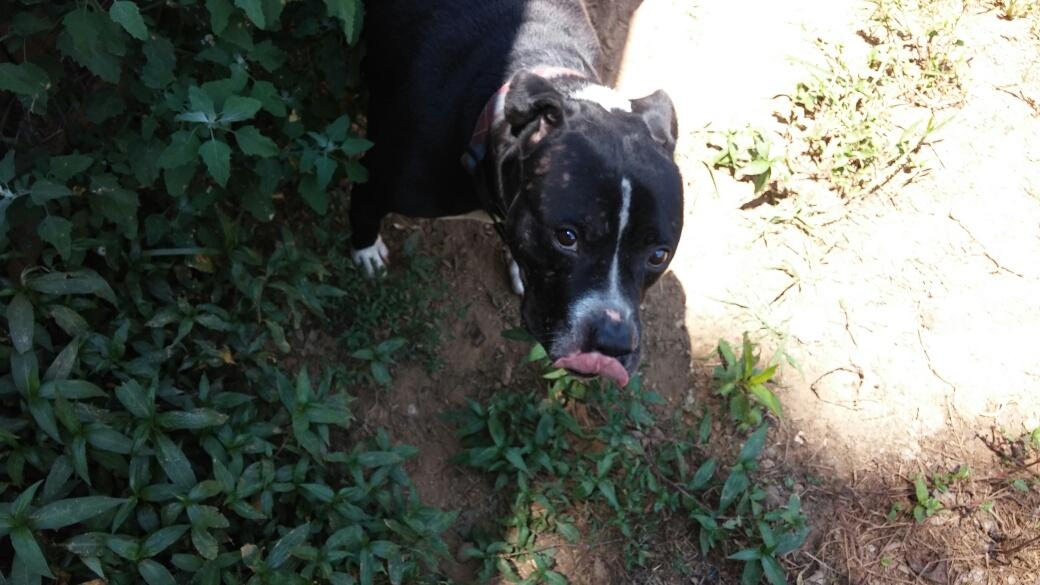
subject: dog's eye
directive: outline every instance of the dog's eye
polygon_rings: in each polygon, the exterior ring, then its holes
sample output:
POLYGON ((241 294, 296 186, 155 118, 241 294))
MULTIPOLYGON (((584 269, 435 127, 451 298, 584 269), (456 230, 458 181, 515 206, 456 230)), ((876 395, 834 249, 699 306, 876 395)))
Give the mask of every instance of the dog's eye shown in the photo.
POLYGON ((659 248, 651 253, 648 259, 649 264, 654 267, 660 267, 667 261, 670 256, 669 250, 665 248, 659 248))
POLYGON ((560 228, 555 233, 556 240, 561 246, 567 249, 574 249, 576 246, 578 237, 576 231, 570 228, 560 228))

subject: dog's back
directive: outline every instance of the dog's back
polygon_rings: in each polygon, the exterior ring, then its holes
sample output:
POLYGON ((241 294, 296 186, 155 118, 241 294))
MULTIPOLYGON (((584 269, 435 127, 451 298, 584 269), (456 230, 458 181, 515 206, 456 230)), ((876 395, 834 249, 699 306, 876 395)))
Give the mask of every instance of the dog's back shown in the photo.
POLYGON ((434 217, 466 213, 480 207, 458 158, 470 141, 474 123, 489 99, 514 72, 526 67, 554 65, 583 70, 594 76, 600 57, 598 41, 579 0, 382 0, 369 5, 366 23, 366 54, 364 70, 371 97, 369 109, 369 135, 376 144, 364 160, 374 182, 367 188, 377 191, 387 210, 419 217, 434 217))

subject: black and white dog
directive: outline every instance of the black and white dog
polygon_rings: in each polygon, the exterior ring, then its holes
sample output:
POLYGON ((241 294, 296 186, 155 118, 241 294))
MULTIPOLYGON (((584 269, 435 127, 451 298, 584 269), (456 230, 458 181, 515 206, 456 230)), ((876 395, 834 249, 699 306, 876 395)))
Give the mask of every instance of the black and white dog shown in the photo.
POLYGON ((370 276, 386 268, 389 253, 379 234, 381 219, 391 211, 418 218, 484 214, 495 222, 514 259, 510 271, 515 291, 522 296, 522 324, 543 344, 556 365, 580 374, 605 376, 624 386, 639 364, 641 329, 639 306, 644 292, 668 266, 683 226, 683 184, 673 157, 678 126, 672 102, 663 91, 630 101, 599 82, 597 70, 604 56, 581 0, 379 0, 367 3, 365 71, 370 90, 369 136, 375 144, 364 159, 372 179, 354 189, 350 212, 353 258, 370 276))

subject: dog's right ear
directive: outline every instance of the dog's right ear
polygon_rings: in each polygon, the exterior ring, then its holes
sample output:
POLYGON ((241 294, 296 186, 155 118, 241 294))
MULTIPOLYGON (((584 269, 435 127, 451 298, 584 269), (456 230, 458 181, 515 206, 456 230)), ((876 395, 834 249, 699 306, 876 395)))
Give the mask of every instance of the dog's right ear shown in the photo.
POLYGON ((643 98, 631 100, 633 112, 641 115, 650 132, 652 138, 670 153, 674 153, 678 131, 678 126, 674 104, 668 95, 661 89, 643 98))
POLYGON ((563 97, 546 78, 528 71, 521 71, 514 76, 505 97, 504 116, 509 125, 513 136, 526 138, 526 144, 531 145, 538 143, 550 132, 562 125, 564 120, 563 97))

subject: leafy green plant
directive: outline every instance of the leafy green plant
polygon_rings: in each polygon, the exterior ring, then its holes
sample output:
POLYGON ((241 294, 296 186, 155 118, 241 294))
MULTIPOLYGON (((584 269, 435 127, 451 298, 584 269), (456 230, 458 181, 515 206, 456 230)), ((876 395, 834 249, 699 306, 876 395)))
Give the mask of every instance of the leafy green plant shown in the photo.
POLYGON ((484 580, 498 573, 511 582, 556 583, 562 579, 551 575, 553 546, 542 544, 548 535, 570 542, 606 540, 606 531, 618 533, 629 566, 640 566, 656 561, 653 538, 666 518, 684 519, 698 532, 703 554, 742 543, 756 554, 744 552, 733 559, 745 561, 744 583, 756 584, 764 577, 777 584, 787 580, 778 559, 801 545, 808 533, 797 495, 792 496, 786 507, 769 511, 764 504, 765 490, 753 479, 769 427, 762 425, 751 434, 725 479, 715 477, 720 461, 698 457, 701 443, 710 437, 710 423, 681 432, 678 437, 648 438, 659 426, 650 408, 661 400, 635 377, 623 391, 611 385, 581 381, 550 367, 541 347, 535 345, 527 359, 542 364, 550 392, 496 393, 484 404, 473 401, 452 416, 465 447, 455 461, 491 474, 497 491, 512 486, 515 490, 510 514, 501 521, 506 538, 476 534, 476 545, 464 552, 467 557, 482 559, 484 580), (580 524, 573 513, 576 500, 594 505, 601 523, 586 516, 580 524), (591 426, 582 425, 571 413, 572 404, 599 415, 591 426), (519 565, 530 562, 545 569, 520 579, 519 565))
POLYGON ((922 475, 917 475, 914 479, 914 498, 912 513, 915 520, 920 523, 933 516, 944 508, 938 496, 948 492, 954 484, 968 479, 972 473, 967 465, 961 465, 955 471, 936 473, 931 476, 930 480, 922 475))
POLYGON ((441 332, 440 322, 455 306, 447 297, 445 280, 439 277, 437 264, 433 259, 418 252, 419 234, 415 233, 405 239, 401 252, 393 270, 377 282, 364 278, 354 267, 353 262, 338 243, 343 229, 337 216, 345 215, 334 212, 325 220, 329 224, 316 231, 318 244, 328 251, 327 260, 331 271, 342 276, 345 295, 334 302, 335 311, 330 311, 338 339, 345 349, 351 353, 372 348, 389 339, 404 338, 408 340, 407 349, 409 359, 420 360, 431 372, 439 367, 441 332))
POLYGON ((745 331, 739 358, 735 355, 730 345, 724 340, 720 340, 717 350, 721 364, 715 368, 714 379, 720 384, 716 391, 721 396, 729 399, 729 411, 732 418, 744 429, 756 427, 762 423, 766 409, 778 417, 782 416, 782 407, 774 392, 767 387, 777 372, 778 364, 774 363, 762 368, 758 365, 760 360, 755 347, 745 331))
POLYGON ((711 168, 727 168, 737 180, 749 179, 754 186, 755 195, 761 194, 775 180, 782 176, 787 162, 783 156, 770 155, 773 148, 772 141, 766 132, 749 126, 741 131, 730 130, 723 132, 714 132, 709 136, 708 146, 719 151, 709 164, 711 168))
POLYGON ((371 348, 359 349, 350 355, 356 359, 368 361, 372 379, 381 385, 386 386, 391 383, 390 366, 395 363, 392 355, 401 348, 406 342, 405 338, 397 337, 385 341, 371 348))
POLYGON ((349 183, 366 179, 357 157, 370 146, 353 121, 360 109, 354 95, 362 8, 359 0, 218 0, 50 2, 23 0, 12 4, 11 23, 0 38, 8 61, 0 64, 3 156, 0 160, 0 309, 7 327, 0 340, 0 580, 20 584, 101 580, 111 584, 403 583, 436 579, 436 562, 448 552, 441 537, 455 515, 422 505, 402 465, 417 450, 393 443, 387 435, 347 436, 353 420, 346 385, 357 380, 356 371, 313 368, 308 333, 340 334, 330 320, 359 323, 357 338, 374 339, 383 334, 356 316, 361 276, 335 254, 315 255, 311 249, 346 250, 346 232, 337 216, 349 183), (299 238, 287 225, 309 226, 299 238))
POLYGON ((939 499, 931 494, 928 484, 922 476, 918 475, 914 480, 914 484, 915 502, 913 508, 913 516, 918 523, 924 522, 928 518, 944 508, 939 499))

